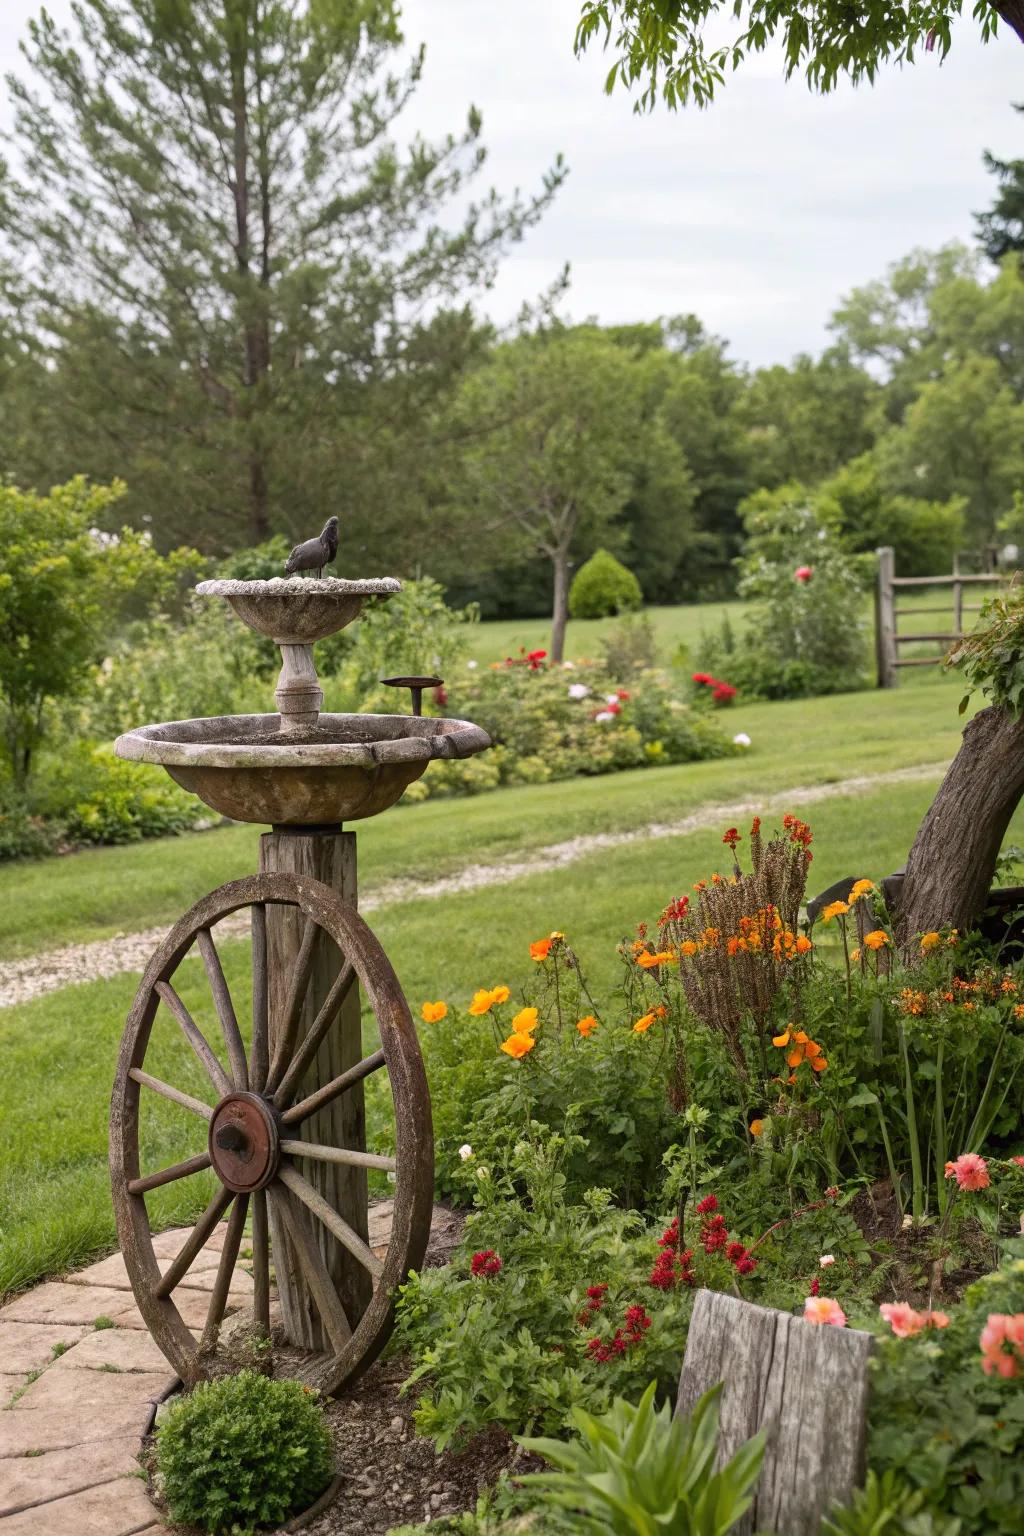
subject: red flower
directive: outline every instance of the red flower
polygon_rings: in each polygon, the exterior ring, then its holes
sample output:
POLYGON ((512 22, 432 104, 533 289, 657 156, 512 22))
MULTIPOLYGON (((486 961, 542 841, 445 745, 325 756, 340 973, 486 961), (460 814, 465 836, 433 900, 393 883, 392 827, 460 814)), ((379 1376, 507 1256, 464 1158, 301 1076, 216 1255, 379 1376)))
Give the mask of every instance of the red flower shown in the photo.
POLYGON ((753 1273, 757 1267, 757 1262, 748 1255, 736 1262, 735 1267, 737 1271, 740 1275, 745 1275, 753 1273))
POLYGON ((601 1302, 609 1287, 607 1283, 602 1283, 587 1288, 587 1296, 593 1301, 601 1302))
POLYGON ((820 1276, 814 1276, 810 1282, 809 1291, 810 1295, 817 1297, 820 1293, 820 1276))
POLYGON ((547 653, 545 649, 540 649, 529 652, 527 656, 527 660, 531 670, 540 670, 542 661, 547 657, 547 653))
POLYGON ((621 688, 616 690, 618 699, 621 701, 627 701, 630 699, 631 695, 629 691, 621 688))
POLYGON ((730 1242, 726 1249, 726 1255, 729 1260, 733 1262, 746 1256, 747 1251, 745 1245, 737 1241, 730 1242))
POLYGON ((807 565, 801 565, 794 572, 795 579, 805 585, 813 578, 813 568, 807 565))
POLYGON ((700 1238, 705 1251, 709 1255, 726 1247, 728 1240, 728 1230, 724 1218, 719 1214, 702 1224, 700 1238))
POLYGON ((502 1266, 502 1261, 494 1250, 483 1250, 472 1255, 470 1264, 471 1274, 475 1277, 493 1277, 500 1273, 502 1266))
POLYGON ((701 1215, 719 1210, 717 1198, 713 1193, 710 1194, 696 1206, 696 1213, 701 1215))
POLYGON ((436 704, 440 707, 446 707, 448 700, 448 693, 445 687, 439 686, 433 690, 433 697, 436 704))
POLYGON ((727 830, 722 839, 723 843, 729 846, 734 852, 741 835, 735 827, 727 830))
POLYGON ((674 1218, 669 1226, 658 1240, 658 1246, 674 1250, 678 1246, 679 1230, 679 1225, 678 1218, 674 1218))
POLYGON ((662 927, 673 921, 678 921, 685 917, 689 904, 689 895, 682 895, 669 903, 659 918, 659 927, 662 927))
POLYGON ((714 681, 710 674, 704 673, 693 673, 692 680, 695 684, 706 686, 711 685, 714 681))
POLYGON ((737 690, 735 687, 725 682, 718 682, 714 687, 712 693, 712 698, 715 703, 722 704, 729 703, 736 696, 737 690))

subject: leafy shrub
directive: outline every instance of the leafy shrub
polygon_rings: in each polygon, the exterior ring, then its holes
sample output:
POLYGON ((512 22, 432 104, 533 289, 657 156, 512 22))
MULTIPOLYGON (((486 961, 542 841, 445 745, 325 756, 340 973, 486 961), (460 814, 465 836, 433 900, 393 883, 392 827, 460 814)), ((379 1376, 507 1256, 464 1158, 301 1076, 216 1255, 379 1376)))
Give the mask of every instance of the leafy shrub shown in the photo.
POLYGON ((755 1435, 716 1471, 720 1385, 700 1397, 689 1418, 673 1417, 670 1403, 654 1408, 657 1384, 652 1381, 635 1407, 618 1397, 606 1413, 597 1418, 578 1408, 572 1413, 578 1435, 572 1440, 524 1439, 524 1447, 542 1455, 558 1470, 524 1477, 524 1484, 539 1492, 541 1504, 572 1512, 576 1529, 597 1536, 632 1536, 640 1530, 656 1529, 668 1536, 725 1536, 750 1507, 764 1454, 764 1434, 755 1435))
POLYGON ((865 1486, 857 1491, 849 1507, 835 1506, 822 1523, 820 1536, 959 1536, 961 1526, 959 1520, 934 1515, 927 1509, 925 1495, 888 1470, 880 1479, 872 1469, 868 1474, 865 1486))
POLYGON ((797 485, 758 492, 740 505, 748 535, 740 565, 739 594, 753 605, 729 653, 726 644, 705 643, 698 654, 701 670, 720 671, 747 696, 772 698, 813 696, 853 689, 866 685, 867 640, 860 598, 870 576, 871 557, 851 556, 818 513, 812 498, 797 485))
POLYGON ((1004 596, 999 596, 986 603, 977 627, 952 649, 947 664, 958 666, 963 672, 969 691, 960 703, 960 713, 964 712, 973 691, 980 690, 990 704, 1006 708, 1019 716, 1024 709, 1024 594, 1017 589, 1004 596))
POLYGON ((39 857, 52 852, 60 841, 61 828, 30 811, 24 799, 9 791, 0 800, 0 862, 22 858, 39 857))
POLYGON ((105 844, 120 844, 182 832, 209 820, 210 814, 196 797, 185 792, 160 770, 155 772, 152 766, 119 760, 109 748, 95 748, 88 753, 89 767, 81 786, 86 792, 67 807, 62 818, 67 838, 74 842, 105 844))
POLYGON ((605 669, 608 675, 625 683, 637 673, 654 669, 658 658, 658 648, 652 621, 647 613, 626 613, 600 637, 600 647, 605 669))
POLYGON ((385 676, 435 674, 449 680, 466 653, 470 626, 478 621, 480 611, 475 603, 458 610, 446 606, 443 587, 430 577, 404 582, 401 591, 388 598, 374 600, 366 605, 356 626, 341 635, 352 640, 335 665, 324 665, 325 675, 334 673, 334 683, 325 683, 325 709, 339 707, 333 700, 348 700, 342 707, 393 713, 408 713, 409 694, 380 686, 385 676))
POLYGON ((606 550, 600 549, 582 565, 572 581, 569 593, 569 612, 573 619, 597 619, 641 607, 642 593, 640 585, 633 573, 606 550))
POLYGON ((940 1331, 926 1330, 915 1337, 883 1339, 872 1365, 872 1389, 869 1411, 869 1460, 878 1471, 894 1471, 922 1492, 928 1508, 960 1519, 964 1532, 988 1536, 1020 1536, 1024 1492, 1024 1360, 1016 1377, 1007 1379, 983 1371, 980 1336, 990 1314, 1024 1314, 1024 1257, 1008 1258, 1000 1269, 969 1287, 962 1305, 954 1310, 948 1327, 940 1331))
POLYGON ((156 1465, 158 1484, 173 1520, 218 1536, 218 1532, 244 1536, 260 1527, 276 1526, 310 1505, 324 1489, 331 1475, 331 1438, 321 1406, 297 1381, 269 1379, 248 1369, 235 1375, 200 1385, 173 1406, 157 1430, 156 1465))

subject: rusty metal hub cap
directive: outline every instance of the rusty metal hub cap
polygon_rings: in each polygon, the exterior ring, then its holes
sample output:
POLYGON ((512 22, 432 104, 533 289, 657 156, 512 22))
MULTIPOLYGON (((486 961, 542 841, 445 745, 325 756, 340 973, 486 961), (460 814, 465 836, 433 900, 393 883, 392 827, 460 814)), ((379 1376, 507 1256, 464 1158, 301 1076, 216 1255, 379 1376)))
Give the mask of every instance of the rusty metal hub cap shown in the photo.
POLYGON ((236 1193, 249 1193, 264 1187, 275 1177, 280 1155, 278 1129, 274 1115, 265 1100, 253 1093, 235 1092, 224 1097, 216 1107, 210 1120, 208 1145, 213 1168, 223 1184, 236 1193))

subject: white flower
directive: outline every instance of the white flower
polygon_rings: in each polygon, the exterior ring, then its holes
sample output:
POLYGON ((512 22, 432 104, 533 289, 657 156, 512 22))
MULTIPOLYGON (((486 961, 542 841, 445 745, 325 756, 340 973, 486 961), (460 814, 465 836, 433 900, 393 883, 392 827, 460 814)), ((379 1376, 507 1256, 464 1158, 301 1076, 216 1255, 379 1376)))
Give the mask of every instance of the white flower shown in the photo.
POLYGON ((751 744, 751 738, 746 732, 737 732, 733 738, 733 744, 748 748, 751 744))
POLYGON ((619 696, 615 693, 605 695, 606 703, 611 704, 617 704, 619 701, 619 696))
POLYGON ((835 1257, 831 1254, 823 1254, 818 1261, 821 1268, 826 1268, 835 1263, 835 1257))
POLYGON ((590 693, 590 689, 584 683, 571 683, 568 688, 568 696, 573 699, 579 700, 588 697, 590 693))
POLYGON ((615 716, 611 711, 604 710, 597 713, 594 717, 595 721, 599 723, 605 723, 614 720, 615 716))
POLYGON ((478 663, 475 659, 471 659, 467 661, 467 669, 473 670, 478 667, 478 663))
POLYGON ((472 1147, 468 1143, 462 1145, 458 1150, 459 1157, 465 1162, 474 1156, 472 1147))
POLYGON ((396 1183, 397 1179, 397 1174, 393 1171, 389 1171, 387 1174, 387 1181, 392 1184, 396 1183))
POLYGON ((485 1166, 480 1166, 476 1171, 476 1176, 478 1180, 482 1182, 488 1180, 490 1177, 489 1171, 485 1166))
POLYGON ((567 660, 562 662, 563 669, 567 670, 571 670, 575 669, 575 663, 570 660, 567 660))

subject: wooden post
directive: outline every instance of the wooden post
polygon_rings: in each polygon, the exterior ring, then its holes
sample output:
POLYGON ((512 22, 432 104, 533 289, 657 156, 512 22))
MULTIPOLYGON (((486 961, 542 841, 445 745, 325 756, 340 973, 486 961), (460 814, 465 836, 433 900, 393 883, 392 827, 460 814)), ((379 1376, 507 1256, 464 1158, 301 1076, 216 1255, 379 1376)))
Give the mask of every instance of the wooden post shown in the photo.
POLYGON ((959 553, 955 553, 953 560, 953 605, 954 613, 953 630, 956 636, 960 637, 963 633, 963 585, 958 579, 960 572, 960 560, 959 553))
POLYGON ((895 572, 893 547, 878 548, 878 574, 875 602, 877 685, 881 688, 895 688, 897 680, 895 635, 896 631, 893 579, 895 572))
MULTIPOLYGON (((357 901, 356 834, 335 828, 321 831, 285 828, 261 835, 259 871, 295 874, 323 881, 354 906, 357 901)), ((318 1312, 287 1235, 274 1216, 271 1203, 271 1233, 275 1272, 288 1341, 302 1348, 320 1350, 327 1348, 318 1312)), ((269 966, 269 1027, 271 1059, 280 1030, 305 927, 303 915, 291 907, 267 907, 267 943, 269 966)), ((353 984, 341 1008, 339 1024, 329 1032, 303 1080, 299 1096, 304 1098, 362 1058, 359 989, 353 984)), ((363 1239, 367 1240, 367 1177, 365 1169, 303 1159, 298 1165, 303 1175, 363 1239)), ((365 1150, 365 1111, 362 1085, 357 1085, 301 1124, 297 1135, 308 1142, 365 1150)), ((370 1300, 373 1288, 369 1274, 320 1223, 316 1223, 318 1243, 353 1330, 370 1300)), ((317 935, 311 974, 300 1018, 298 1044, 304 1039, 343 963, 336 945, 322 932, 317 935)))
POLYGON ((765 1457, 752 1508, 734 1529, 741 1536, 770 1531, 790 1536, 817 1536, 821 1518, 833 1501, 847 1502, 865 1474, 868 1361, 873 1344, 871 1335, 855 1330, 811 1323, 790 1314, 763 1308, 725 1294, 701 1290, 696 1298, 689 1329, 675 1413, 688 1415, 701 1395, 721 1381, 719 1463, 728 1459, 755 1433, 764 1428, 767 1438, 765 1457))

